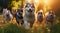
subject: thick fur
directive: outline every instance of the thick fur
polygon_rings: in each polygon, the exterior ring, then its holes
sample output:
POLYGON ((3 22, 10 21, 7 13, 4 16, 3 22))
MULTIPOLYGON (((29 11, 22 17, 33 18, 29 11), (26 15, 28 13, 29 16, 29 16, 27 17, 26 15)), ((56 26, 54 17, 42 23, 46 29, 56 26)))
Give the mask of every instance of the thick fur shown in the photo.
POLYGON ((49 11, 46 17, 46 21, 47 25, 49 21, 52 25, 53 23, 55 18, 55 14, 51 11, 49 11))
POLYGON ((43 12, 41 9, 37 14, 37 22, 41 23, 42 22, 44 17, 43 12))
POLYGON ((24 24, 26 28, 27 29, 28 29, 33 26, 35 20, 35 16, 34 11, 35 13, 35 8, 34 4, 26 3, 24 10, 24 24), (29 28, 28 21, 30 23, 30 27, 29 28))
POLYGON ((2 13, 3 17, 5 23, 11 21, 13 17, 9 10, 5 9, 3 9, 3 15, 2 13))
POLYGON ((21 25, 21 24, 25 23, 23 21, 23 15, 22 17, 23 11, 22 10, 18 10, 16 14, 16 22, 21 25))

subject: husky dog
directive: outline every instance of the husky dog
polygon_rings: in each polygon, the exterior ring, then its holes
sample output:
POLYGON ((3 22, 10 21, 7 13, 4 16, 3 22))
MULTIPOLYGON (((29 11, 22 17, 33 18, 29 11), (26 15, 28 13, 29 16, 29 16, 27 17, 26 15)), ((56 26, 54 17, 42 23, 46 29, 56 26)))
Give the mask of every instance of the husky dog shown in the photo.
POLYGON ((24 24, 26 28, 27 29, 28 29, 33 26, 35 20, 35 16, 34 11, 35 13, 35 8, 34 4, 28 3, 26 3, 24 10, 23 14, 24 12, 24 19, 23 17, 24 21, 24 24), (29 21, 30 25, 29 27, 28 23, 29 21))
POLYGON ((49 12, 46 17, 46 23, 48 23, 48 22, 52 24, 53 24, 54 18, 55 20, 55 16, 53 12, 54 11, 49 11, 49 12))
POLYGON ((43 11, 41 9, 37 14, 37 22, 41 23, 43 20, 44 14, 43 16, 43 11))
POLYGON ((18 8, 16 15, 16 21, 19 25, 20 23, 20 27, 22 23, 23 25, 23 18, 22 13, 23 15, 23 10, 19 10, 18 8))

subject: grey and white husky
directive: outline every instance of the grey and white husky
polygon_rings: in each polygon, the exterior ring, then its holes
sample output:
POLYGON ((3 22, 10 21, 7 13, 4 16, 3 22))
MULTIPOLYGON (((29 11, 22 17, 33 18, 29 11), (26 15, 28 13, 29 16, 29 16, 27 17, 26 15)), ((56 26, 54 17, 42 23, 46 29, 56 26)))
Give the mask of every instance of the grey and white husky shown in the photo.
POLYGON ((28 3, 26 3, 24 10, 23 14, 24 12, 24 19, 23 17, 24 21, 24 24, 26 29, 28 29, 33 26, 35 20, 35 16, 34 11, 35 13, 35 8, 34 4, 28 3), (28 24, 29 22, 30 24, 31 25, 28 24))

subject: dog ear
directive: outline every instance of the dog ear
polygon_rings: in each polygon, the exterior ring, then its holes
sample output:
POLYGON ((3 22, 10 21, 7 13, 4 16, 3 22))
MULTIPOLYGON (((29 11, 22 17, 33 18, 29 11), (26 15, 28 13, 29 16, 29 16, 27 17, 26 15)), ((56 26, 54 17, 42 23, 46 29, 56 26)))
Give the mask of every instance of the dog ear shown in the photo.
POLYGON ((25 8, 28 7, 29 3, 26 3, 25 6, 25 8))

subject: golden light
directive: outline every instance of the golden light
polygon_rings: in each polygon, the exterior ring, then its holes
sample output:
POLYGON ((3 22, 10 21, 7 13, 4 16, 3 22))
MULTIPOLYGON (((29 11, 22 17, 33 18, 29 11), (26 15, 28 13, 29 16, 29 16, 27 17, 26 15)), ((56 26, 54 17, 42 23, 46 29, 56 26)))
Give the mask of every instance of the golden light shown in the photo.
POLYGON ((39 12, 43 12, 42 8, 40 11, 39 9, 39 12))
POLYGON ((46 12, 45 15, 46 16, 50 13, 48 12, 46 12))
POLYGON ((34 0, 34 2, 39 3, 40 0, 34 0))
POLYGON ((34 0, 35 10, 36 11, 37 11, 39 3, 40 3, 40 0, 34 0))
POLYGON ((49 7, 50 0, 43 0, 44 4, 43 8, 44 12, 44 14, 49 10, 47 9, 51 7, 49 7))
POLYGON ((31 0, 26 0, 25 2, 31 3, 31 0))
POLYGON ((47 5, 49 2, 49 0, 42 0, 45 2, 43 3, 47 5))

